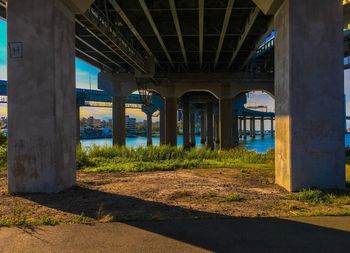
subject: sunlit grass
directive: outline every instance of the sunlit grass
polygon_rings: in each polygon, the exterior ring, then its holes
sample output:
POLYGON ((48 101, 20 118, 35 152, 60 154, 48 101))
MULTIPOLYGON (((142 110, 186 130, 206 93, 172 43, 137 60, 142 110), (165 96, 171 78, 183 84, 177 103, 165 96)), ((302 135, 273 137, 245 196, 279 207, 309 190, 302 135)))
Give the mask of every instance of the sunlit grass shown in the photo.
POLYGON ((203 168, 251 168, 272 169, 274 162, 274 151, 272 150, 264 154, 260 154, 254 151, 250 151, 241 148, 237 148, 226 151, 211 150, 204 148, 186 150, 182 148, 166 146, 154 147, 140 147, 136 148, 122 147, 108 147, 95 146, 88 148, 78 148, 77 167, 86 171, 97 172, 130 172, 153 171, 163 171, 180 169, 203 168))

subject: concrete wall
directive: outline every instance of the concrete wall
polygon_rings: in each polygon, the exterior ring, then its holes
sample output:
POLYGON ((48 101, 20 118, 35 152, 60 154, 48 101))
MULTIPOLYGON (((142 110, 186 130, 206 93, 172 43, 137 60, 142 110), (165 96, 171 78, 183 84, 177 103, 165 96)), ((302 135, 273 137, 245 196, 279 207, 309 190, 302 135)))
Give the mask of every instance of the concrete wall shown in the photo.
POLYGON ((8 162, 9 191, 14 193, 27 192, 56 192, 75 185, 76 128, 75 68, 75 36, 74 16, 66 6, 59 1, 47 0, 10 0, 8 4, 8 40, 10 47, 23 46, 22 54, 8 53, 8 113, 9 117, 8 162), (18 41, 22 44, 12 44, 18 41))

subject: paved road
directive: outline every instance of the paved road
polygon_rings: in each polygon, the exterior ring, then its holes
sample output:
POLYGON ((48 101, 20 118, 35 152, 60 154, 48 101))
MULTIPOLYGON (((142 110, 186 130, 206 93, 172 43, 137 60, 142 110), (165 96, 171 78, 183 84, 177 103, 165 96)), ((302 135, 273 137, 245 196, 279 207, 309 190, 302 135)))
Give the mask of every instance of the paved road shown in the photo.
POLYGON ((188 220, 172 221, 115 223, 91 225, 64 225, 52 227, 39 227, 32 231, 26 231, 16 228, 0 228, 0 252, 101 252, 159 252, 163 253, 178 252, 267 252, 294 252, 333 252, 337 253, 350 252, 350 217, 313 217, 309 218, 286 219, 264 218, 247 219, 243 218, 219 220, 188 220))

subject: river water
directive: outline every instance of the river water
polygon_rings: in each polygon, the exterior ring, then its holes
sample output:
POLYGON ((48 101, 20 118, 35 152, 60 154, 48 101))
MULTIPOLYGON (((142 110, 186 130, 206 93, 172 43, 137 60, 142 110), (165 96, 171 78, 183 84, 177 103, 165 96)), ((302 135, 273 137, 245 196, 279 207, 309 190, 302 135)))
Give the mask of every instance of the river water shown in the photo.
MULTIPOLYGON (((259 135, 255 140, 248 137, 248 139, 244 141, 242 140, 240 141, 240 145, 250 150, 255 150, 258 152, 265 152, 269 149, 274 148, 274 140, 271 136, 267 136, 266 135, 264 139, 260 139, 259 135)), ((112 146, 112 139, 97 139, 81 140, 82 146, 87 147, 94 145, 107 146, 112 146)), ((126 145, 132 147, 146 146, 146 137, 126 137, 126 145)), ((153 145, 159 145, 160 140, 159 137, 153 137, 153 145)), ((177 138, 178 147, 182 145, 182 137, 180 134, 177 138)), ((196 135, 196 142, 198 147, 201 147, 200 142, 200 137, 196 135)))
MULTIPOLYGON (((254 150, 260 153, 265 152, 274 147, 275 143, 274 142, 274 137, 267 135, 262 139, 258 136, 254 139, 249 138, 249 136, 247 140, 240 140, 240 146, 247 148, 249 150, 254 150)), ((92 140, 81 140, 82 146, 87 147, 94 145, 98 145, 105 146, 105 145, 110 146, 112 145, 112 139, 94 139, 92 140)), ((126 145, 132 147, 146 146, 146 137, 128 137, 126 140, 126 145)), ((345 141, 346 147, 350 147, 350 134, 345 134, 345 141)), ((153 145, 159 145, 159 137, 153 137, 153 145)), ((182 146, 182 136, 178 135, 177 140, 178 146, 182 146)), ((200 142, 200 137, 196 135, 196 142, 198 147, 201 147, 200 142)))

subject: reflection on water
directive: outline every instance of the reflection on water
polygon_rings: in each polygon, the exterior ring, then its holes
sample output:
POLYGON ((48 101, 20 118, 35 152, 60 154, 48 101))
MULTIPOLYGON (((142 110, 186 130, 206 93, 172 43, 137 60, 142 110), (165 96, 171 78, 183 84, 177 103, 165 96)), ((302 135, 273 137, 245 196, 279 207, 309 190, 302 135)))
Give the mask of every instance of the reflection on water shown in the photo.
MULTIPOLYGON (((247 140, 240 140, 240 145, 250 150, 255 150, 258 152, 265 152, 269 149, 274 148, 274 138, 270 136, 266 136, 262 140, 258 135, 255 140, 249 138, 249 136, 247 140)), ((94 145, 105 146, 112 146, 112 139, 94 139, 92 140, 81 140, 82 146, 87 147, 94 145)), ((126 137, 126 145, 133 147, 146 146, 147 141, 147 137, 126 137)), ((160 140, 159 137, 153 137, 153 145, 159 145, 160 140)), ((182 146, 182 136, 178 135, 177 140, 178 146, 182 146)), ((197 147, 201 147, 204 146, 200 144, 200 137, 196 136, 197 147)))

